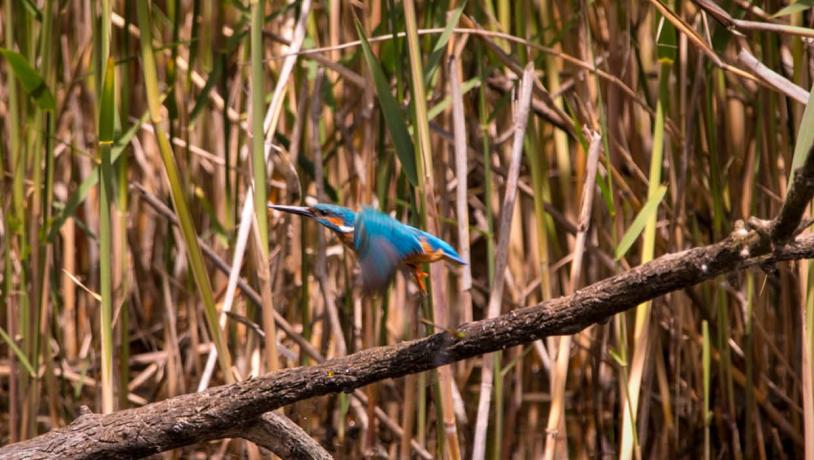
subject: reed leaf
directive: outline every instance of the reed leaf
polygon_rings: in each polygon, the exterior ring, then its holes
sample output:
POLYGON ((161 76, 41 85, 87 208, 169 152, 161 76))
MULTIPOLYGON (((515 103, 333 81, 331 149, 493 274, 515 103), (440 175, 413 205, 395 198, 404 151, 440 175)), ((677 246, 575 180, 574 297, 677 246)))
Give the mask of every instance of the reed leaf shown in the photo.
POLYGON ((55 110, 55 99, 52 92, 48 87, 44 79, 31 65, 23 55, 12 50, 1 48, 0 53, 8 62, 15 75, 22 85, 25 92, 31 97, 38 107, 44 110, 55 110))
POLYGON ((356 20, 356 31, 360 41, 367 67, 373 79, 378 100, 389 132, 405 175, 415 187, 418 183, 418 175, 415 157, 415 149, 404 118, 402 110, 391 93, 389 84, 378 61, 374 55, 364 34, 361 24, 356 20))
POLYGON ((654 217, 659 205, 665 196, 667 189, 665 185, 660 185, 655 194, 648 200, 639 212, 634 220, 622 237, 614 253, 616 259, 618 260, 625 255, 641 234, 649 220, 654 217))
POLYGON ((150 116, 155 132, 162 160, 169 183, 172 201, 177 215, 186 247, 190 268, 202 302, 209 332, 217 352, 223 378, 228 383, 234 382, 231 356, 227 347, 225 336, 218 323, 218 315, 210 280, 207 273, 191 214, 185 198, 184 189, 172 148, 161 124, 162 120, 155 59, 152 46, 151 24, 149 6, 146 1, 139 1, 137 5, 138 21, 141 32, 140 38, 143 70, 150 116))
MULTIPOLYGON (((53 241, 58 234, 60 229, 66 220, 75 216, 76 211, 86 198, 88 194, 97 184, 99 180, 99 167, 95 166, 91 171, 89 175, 83 180, 72 194, 67 199, 58 215, 54 219, 48 235, 48 240, 53 241)), ((120 136, 114 140, 110 150, 110 159, 111 163, 116 163, 120 156, 128 146, 140 129, 142 125, 148 121, 149 117, 149 112, 145 112, 140 119, 133 124, 129 129, 120 136)))

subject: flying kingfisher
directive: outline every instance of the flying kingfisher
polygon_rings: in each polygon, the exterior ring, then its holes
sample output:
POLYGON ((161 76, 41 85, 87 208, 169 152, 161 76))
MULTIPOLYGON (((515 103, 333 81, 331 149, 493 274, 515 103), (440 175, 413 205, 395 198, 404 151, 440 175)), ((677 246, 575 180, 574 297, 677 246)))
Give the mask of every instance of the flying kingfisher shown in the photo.
POLYGON ((386 214, 368 207, 357 213, 347 208, 331 204, 320 203, 309 207, 277 205, 269 204, 268 207, 279 211, 301 215, 316 221, 336 234, 341 242, 355 251, 359 260, 363 288, 367 291, 381 290, 390 280, 400 265, 411 271, 421 292, 426 292, 424 280, 428 275, 421 269, 421 264, 445 260, 460 265, 467 264, 450 244, 431 234, 400 222, 386 214))

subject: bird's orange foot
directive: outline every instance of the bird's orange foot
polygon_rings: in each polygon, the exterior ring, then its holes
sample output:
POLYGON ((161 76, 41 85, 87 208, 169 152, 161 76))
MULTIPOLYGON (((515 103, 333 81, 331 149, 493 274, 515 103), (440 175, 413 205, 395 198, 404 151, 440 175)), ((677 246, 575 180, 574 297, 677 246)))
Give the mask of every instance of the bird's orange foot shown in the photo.
POLYGON ((427 291, 424 281, 428 275, 428 274, 419 268, 415 268, 414 275, 419 291, 422 295, 426 295, 427 291))

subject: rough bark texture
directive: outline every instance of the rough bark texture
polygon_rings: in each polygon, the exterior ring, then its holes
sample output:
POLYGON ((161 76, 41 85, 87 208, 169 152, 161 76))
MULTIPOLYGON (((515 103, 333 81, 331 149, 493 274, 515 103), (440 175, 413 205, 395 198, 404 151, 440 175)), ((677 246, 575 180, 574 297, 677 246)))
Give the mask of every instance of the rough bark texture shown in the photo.
POLYGON ((227 433, 227 437, 239 437, 264 447, 279 457, 285 459, 309 459, 326 460, 334 458, 300 427, 288 418, 269 411, 260 417, 253 423, 243 426, 234 428, 231 433, 227 433))
POLYGON ((545 336, 571 334, 649 299, 708 280, 718 275, 760 264, 764 265, 784 260, 814 257, 814 237, 805 237, 770 254, 755 254, 753 248, 764 247, 763 237, 753 231, 733 234, 722 242, 665 256, 624 273, 593 284, 571 295, 517 310, 495 318, 461 325, 455 333, 444 332, 421 339, 386 347, 374 348, 312 366, 286 369, 264 377, 176 397, 142 407, 120 411, 109 415, 84 414, 69 425, 32 439, 0 448, 0 458, 135 458, 195 443, 229 436, 236 427, 245 427, 268 411, 301 400, 330 393, 347 392, 376 381, 422 371, 485 353, 536 340, 545 336))

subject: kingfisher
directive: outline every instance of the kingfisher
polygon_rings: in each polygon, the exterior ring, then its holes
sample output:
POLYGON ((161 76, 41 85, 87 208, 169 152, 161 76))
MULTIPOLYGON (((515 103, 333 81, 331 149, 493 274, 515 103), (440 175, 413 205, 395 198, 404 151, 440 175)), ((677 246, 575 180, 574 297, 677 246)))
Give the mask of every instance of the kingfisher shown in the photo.
POLYGON ((354 250, 357 255, 361 273, 362 286, 365 291, 376 291, 385 287, 399 267, 404 267, 412 273, 421 292, 427 292, 424 280, 428 274, 420 267, 424 263, 431 263, 443 260, 459 265, 467 264, 449 243, 427 232, 402 223, 386 214, 371 208, 363 208, 359 213, 335 204, 319 203, 312 206, 292 206, 268 204, 269 209, 300 215, 313 220, 332 231, 343 244, 354 250))

